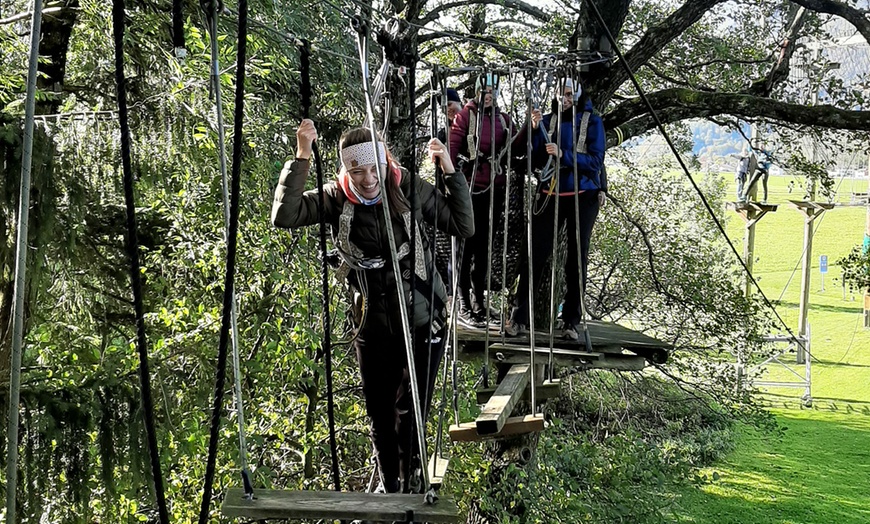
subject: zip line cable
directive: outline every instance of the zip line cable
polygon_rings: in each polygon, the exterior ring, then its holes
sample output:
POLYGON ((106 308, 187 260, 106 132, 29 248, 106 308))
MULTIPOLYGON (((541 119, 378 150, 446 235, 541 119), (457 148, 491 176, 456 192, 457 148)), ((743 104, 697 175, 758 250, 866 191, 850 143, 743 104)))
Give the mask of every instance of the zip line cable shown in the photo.
POLYGON ((127 233, 126 244, 130 265, 131 284, 136 321, 137 347, 139 358, 140 390, 144 422, 149 452, 158 513, 161 524, 169 524, 169 519, 164 490, 154 419, 154 410, 152 396, 144 315, 144 309, 134 195, 134 182, 131 161, 131 148, 127 101, 126 81, 124 67, 125 0, 113 0, 113 19, 115 76, 117 87, 117 97, 121 147, 121 154, 125 200, 127 233))
POLYGON ((239 11, 234 119, 234 127, 229 229, 227 244, 222 317, 217 362, 216 377, 212 409, 207 462, 198 524, 208 523, 216 465, 216 461, 226 370, 227 351, 234 295, 234 284, 238 231, 241 169, 243 132, 245 81, 245 69, 247 45, 247 28, 248 6, 247 0, 239 0, 239 11))
POLYGON ((25 114, 17 222, 16 256, 13 293, 11 362, 10 367, 10 386, 7 435, 6 516, 10 522, 16 522, 16 508, 18 461, 21 369, 24 327, 24 317, 26 285, 26 270, 28 243, 30 197, 36 87, 38 72, 38 62, 42 15, 42 0, 34 0, 31 22, 31 35, 28 73, 25 103, 25 114))
POLYGON ((795 339, 797 343, 811 358, 815 358, 806 349, 805 345, 794 333, 765 294, 727 234, 725 230, 702 191, 695 181, 665 128, 655 109, 650 102, 610 30, 607 26, 594 0, 589 0, 589 4, 620 62, 628 74, 631 81, 662 135, 702 202, 718 229, 763 300, 784 327, 791 337, 795 339))

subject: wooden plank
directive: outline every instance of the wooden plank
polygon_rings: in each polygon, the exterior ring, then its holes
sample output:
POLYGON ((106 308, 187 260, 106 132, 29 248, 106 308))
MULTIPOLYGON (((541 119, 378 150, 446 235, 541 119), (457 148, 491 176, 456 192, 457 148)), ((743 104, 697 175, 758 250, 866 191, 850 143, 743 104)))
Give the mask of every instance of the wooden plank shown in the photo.
POLYGON ((726 208, 739 212, 752 210, 756 211, 771 212, 775 212, 779 205, 756 202, 726 202, 726 208))
POLYGON ((422 494, 379 494, 321 491, 259 490, 255 492, 256 500, 245 500, 243 488, 232 488, 227 491, 221 510, 223 515, 231 517, 240 517, 248 519, 288 519, 365 520, 387 522, 409 522, 413 521, 439 523, 449 523, 460 522, 459 509, 450 497, 441 497, 435 504, 429 505, 424 502, 422 494))
MULTIPOLYGON (((584 351, 574 349, 554 348, 553 351, 554 356, 570 358, 575 358, 579 360, 598 360, 603 357, 602 353, 595 352, 591 353, 584 351)), ((518 353, 526 355, 530 355, 530 350, 528 346, 524 346, 513 344, 490 344, 490 353, 518 353)), ((548 347, 535 347, 536 363, 546 363, 546 360, 538 361, 537 359, 541 357, 548 358, 550 351, 548 347)))
MULTIPOLYGON (((601 359, 588 361, 566 358, 556 355, 554 360, 557 367, 564 368, 578 368, 583 370, 594 369, 607 369, 617 371, 636 371, 644 369, 647 364, 647 359, 641 356, 632 354, 626 354, 604 353, 601 359)), ((527 363, 529 357, 519 354, 504 357, 503 363, 514 364, 527 363)))
MULTIPOLYGON (((537 385, 536 390, 536 400, 546 400, 560 397, 561 391, 561 385, 558 379, 551 382, 547 380, 537 385)), ((494 393, 497 388, 484 388, 477 391, 477 404, 485 404, 494 393)), ((524 390, 520 400, 525 401, 530 400, 530 384, 524 390)))
POLYGON ((595 362, 592 367, 598 369, 607 369, 619 371, 639 371, 644 369, 647 365, 647 361, 644 357, 631 355, 606 355, 604 359, 595 362))
POLYGON ((430 485, 438 489, 443 483, 443 479, 447 472, 449 464, 449 457, 440 456, 434 454, 430 457, 428 470, 429 474, 430 485), (435 460, 437 456, 437 461, 435 460))
POLYGON ((529 372, 530 366, 526 364, 515 364, 508 372, 480 413, 476 420, 476 426, 479 434, 490 434, 497 433, 501 430, 516 404, 522 395, 523 391, 529 382, 529 372))
MULTIPOLYGON (((593 320, 589 320, 587 324, 594 352, 613 352, 618 353, 624 350, 647 349, 658 348, 670 351, 674 346, 615 323, 593 320)), ((461 342, 468 343, 484 343, 486 332, 482 329, 470 328, 466 326, 457 325, 457 335, 461 342)), ((584 345, 583 341, 572 341, 557 336, 554 346, 565 349, 581 349, 584 345)), ((529 347, 529 337, 527 336, 507 337, 505 342, 513 345, 529 347)), ((549 341, 549 332, 536 331, 536 341, 549 341)), ((501 340, 498 331, 490 329, 490 342, 501 340)), ((480 346, 478 350, 482 351, 484 347, 480 346)))
POLYGON ((543 431, 545 427, 543 415, 539 414, 537 415, 529 415, 518 417, 511 417, 505 423, 501 431, 495 434, 489 434, 483 435, 477 432, 476 422, 463 423, 458 425, 452 425, 449 429, 449 434, 452 441, 457 442, 470 442, 490 439, 494 439, 523 434, 543 431))

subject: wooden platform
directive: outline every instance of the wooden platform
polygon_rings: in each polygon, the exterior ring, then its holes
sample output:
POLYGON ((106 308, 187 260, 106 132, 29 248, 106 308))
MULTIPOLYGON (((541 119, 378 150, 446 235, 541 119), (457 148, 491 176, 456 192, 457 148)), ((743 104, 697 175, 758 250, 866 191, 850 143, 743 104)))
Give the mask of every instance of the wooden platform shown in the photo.
POLYGON ((454 523, 460 521, 459 509, 450 497, 442 497, 433 505, 425 504, 423 494, 376 494, 323 491, 259 490, 255 492, 256 500, 245 500, 243 488, 234 488, 227 491, 221 510, 223 515, 254 520, 261 519, 316 519, 349 521, 358 519, 380 522, 409 522, 454 523))
POLYGON ((501 438, 535 432, 540 432, 544 430, 545 426, 544 418, 542 414, 536 415, 528 415, 508 418, 500 432, 492 434, 483 435, 478 433, 476 421, 455 425, 451 425, 449 429, 449 434, 452 441, 462 441, 467 442, 501 438))
POLYGON ((737 202, 727 202, 726 207, 727 209, 736 211, 741 213, 751 211, 768 213, 766 212, 775 212, 779 205, 752 201, 747 201, 741 202, 737 202))
POLYGON ((801 200, 789 200, 790 204, 794 207, 800 210, 805 211, 807 210, 824 211, 832 209, 837 205, 833 203, 824 202, 801 200))
MULTIPOLYGON (((602 355, 596 359, 589 352, 589 367, 619 369, 621 361, 616 362, 616 368, 610 367, 605 361, 615 354, 622 354, 627 351, 655 363, 663 363, 667 360, 669 351, 673 349, 672 345, 614 323, 599 321, 590 321, 587 323, 594 353, 602 355)), ((483 352, 486 335, 484 329, 469 328, 461 325, 457 327, 457 335, 465 353, 483 352)), ((562 338, 560 330, 556 335, 554 346, 561 349, 585 352, 585 344, 581 341, 573 341, 562 338)), ((548 355, 549 332, 536 330, 536 356, 541 355, 542 347, 548 355)), ((516 337, 505 337, 505 344, 512 346, 525 346, 527 352, 530 341, 528 335, 516 337)), ((501 343, 502 339, 497 327, 491 327, 489 338, 490 344, 501 343)))

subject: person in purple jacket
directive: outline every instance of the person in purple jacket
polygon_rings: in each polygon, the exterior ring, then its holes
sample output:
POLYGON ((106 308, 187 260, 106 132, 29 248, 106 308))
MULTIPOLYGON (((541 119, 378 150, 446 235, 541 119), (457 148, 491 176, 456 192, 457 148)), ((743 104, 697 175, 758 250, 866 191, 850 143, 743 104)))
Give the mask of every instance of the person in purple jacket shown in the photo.
MULTIPOLYGON (((510 157, 511 138, 516 132, 508 112, 501 112, 497 106, 497 76, 490 74, 479 76, 476 83, 476 97, 465 105, 453 120, 450 131, 450 154, 453 161, 465 175, 472 192, 472 203, 475 225, 475 235, 464 243, 459 266, 459 319, 463 324, 474 327, 484 327, 486 317, 485 298, 487 266, 494 255, 489 242, 490 228, 490 204, 492 200, 494 212, 503 209, 506 189, 506 164, 510 157)), ((525 133, 520 129, 520 135, 513 142, 514 146, 519 145, 525 151, 525 133)), ((498 311, 490 307, 490 320, 499 321, 498 311)))
MULTIPOLYGON (((565 276, 567 286, 562 309, 563 337, 578 341, 581 316, 581 291, 585 288, 590 240, 593 227, 607 190, 606 174, 604 169, 605 131, 601 118, 593 112, 592 102, 579 86, 567 78, 562 98, 553 102, 553 112, 542 117, 539 109, 532 112, 532 145, 533 165, 543 167, 536 205, 537 214, 532 215, 532 289, 538 289, 542 280, 545 263, 553 251, 554 239, 553 225, 557 198, 559 202, 559 229, 566 228, 568 251, 566 259, 565 276), (582 288, 578 263, 577 227, 580 231, 580 252, 582 260, 582 288), (579 195, 579 224, 575 223, 575 190, 579 195)), ((529 301, 529 272, 527 266, 520 269, 520 282, 514 298, 511 318, 504 331, 511 336, 527 333, 531 308, 529 301)))

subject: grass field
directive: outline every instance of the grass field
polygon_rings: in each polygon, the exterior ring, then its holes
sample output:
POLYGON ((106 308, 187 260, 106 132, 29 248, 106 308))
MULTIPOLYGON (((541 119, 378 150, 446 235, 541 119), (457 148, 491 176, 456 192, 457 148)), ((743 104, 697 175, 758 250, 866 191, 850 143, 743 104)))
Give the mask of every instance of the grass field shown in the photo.
MULTIPOLYGON (((863 207, 837 207, 816 220, 809 316, 812 336, 812 409, 801 409, 798 400, 804 390, 775 388, 766 391, 779 424, 787 428, 783 437, 760 435, 748 427, 742 432, 736 451, 704 472, 715 481, 682 493, 679 507, 674 509, 673 520, 680 523, 741 524, 845 524, 870 523, 870 329, 863 328, 862 297, 844 294, 836 261, 862 242, 867 210, 863 207), (818 262, 820 254, 828 255, 829 266, 822 291, 818 262)), ((757 225, 754 274, 768 298, 779 303, 776 309, 793 330, 797 331, 804 221, 803 215, 786 202, 802 196, 797 189, 789 195, 787 185, 791 177, 770 178, 770 203, 781 204, 777 212, 766 215, 757 225)), ((852 191, 867 192, 867 179, 844 179, 840 184, 837 202, 849 202, 852 191)), ((726 229, 742 254, 744 221, 732 212, 726 229)), ((786 370, 770 366, 764 380, 788 380, 795 377, 786 370)), ((782 360, 794 363, 794 355, 788 354, 782 360)), ((798 372, 803 374, 803 366, 795 366, 798 372)))

